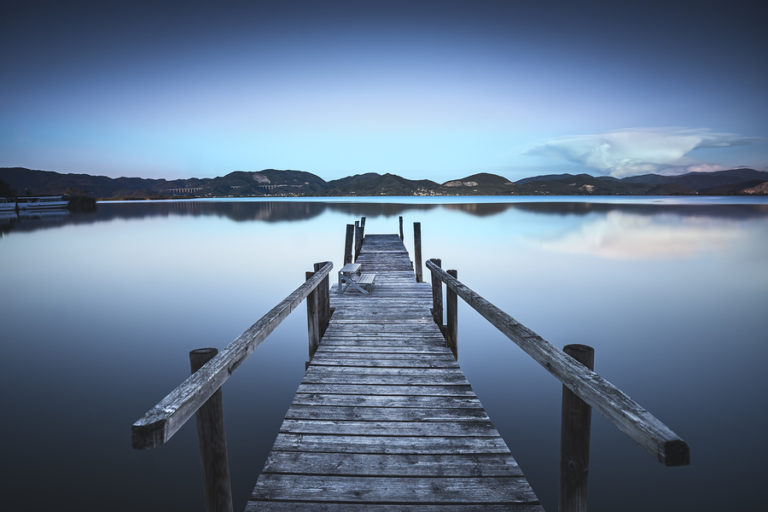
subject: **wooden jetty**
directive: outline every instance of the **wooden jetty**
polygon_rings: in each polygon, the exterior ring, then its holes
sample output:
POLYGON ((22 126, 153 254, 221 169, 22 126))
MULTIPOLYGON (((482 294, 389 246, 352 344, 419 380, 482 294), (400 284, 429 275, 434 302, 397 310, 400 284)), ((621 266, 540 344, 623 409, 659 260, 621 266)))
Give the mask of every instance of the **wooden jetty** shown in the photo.
POLYGON ((464 300, 563 383, 560 511, 586 511, 591 407, 596 409, 666 466, 689 464, 688 445, 654 416, 592 370, 593 350, 584 345, 569 345, 562 352, 459 281, 455 270, 444 271, 438 258, 426 262, 433 282, 422 282, 420 223, 414 223, 415 268, 403 243, 402 218, 399 235, 365 235, 365 218, 347 227, 344 262, 370 276, 376 275, 369 293, 329 286, 331 262, 317 263, 298 288, 218 354, 213 348, 191 352, 192 375, 132 425, 133 448, 151 448, 164 443, 196 413, 208 511, 232 511, 232 503, 221 404, 221 387, 238 365, 306 298, 310 354, 307 368, 247 505, 246 511, 377 511, 394 510, 439 511, 500 510, 541 511, 540 502, 457 364, 457 298, 464 300))
POLYGON ((484 505, 493 510, 540 510, 537 498, 458 365, 432 315, 432 287, 427 283, 418 283, 408 254, 399 235, 366 235, 357 259, 364 272, 377 274, 370 296, 348 291, 340 295, 334 285, 329 296, 334 313, 283 422, 272 451, 257 482, 247 510, 475 510, 484 505))

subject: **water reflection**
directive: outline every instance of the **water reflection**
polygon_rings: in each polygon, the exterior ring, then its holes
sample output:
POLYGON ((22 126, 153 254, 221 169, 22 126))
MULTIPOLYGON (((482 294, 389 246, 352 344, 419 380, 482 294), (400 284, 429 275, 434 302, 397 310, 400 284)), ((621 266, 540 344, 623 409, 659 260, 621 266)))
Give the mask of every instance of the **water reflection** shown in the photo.
MULTIPOLYGON (((371 232, 395 232, 399 215, 422 222, 424 257, 441 257, 445 266, 458 269, 460 278, 505 311, 557 345, 582 341, 596 347, 599 372, 671 426, 691 444, 695 464, 685 468, 662 468, 598 414, 594 414, 590 501, 594 510, 729 510, 736 494, 747 509, 758 509, 764 501, 755 482, 765 477, 767 408, 754 407, 754 391, 766 388, 768 275, 768 208, 764 205, 593 204, 566 200, 541 203, 440 203, 362 203, 323 201, 205 201, 101 203, 96 212, 62 218, 0 222, 11 234, 0 241, 0 307, 4 341, 0 369, 0 386, 14 392, 0 394, 0 409, 14 413, 0 424, 0 437, 10 440, 0 458, 3 510, 60 509, 63 495, 79 510, 147 510, 201 510, 200 472, 193 424, 182 429, 169 445, 152 452, 132 452, 129 447, 128 426, 188 375, 187 350, 205 346, 223 347, 299 285, 312 262, 333 259, 337 269, 343 254, 344 224, 365 214, 371 232), (722 439, 749 439, 753 448, 745 455, 722 439), (702 487, 729 490, 722 493, 700 493, 702 487), (92 427, 81 428, 84 416, 92 427)), ((460 300, 459 331, 461 366, 548 510, 556 510, 560 384, 460 300)), ((306 317, 302 309, 291 315, 225 385, 225 411, 236 507, 242 510, 304 371, 307 350, 306 317)))
POLYGON ((606 214, 584 222, 574 229, 555 237, 539 236, 528 236, 527 241, 540 249, 569 254, 585 254, 608 259, 627 260, 649 260, 686 258, 706 250, 717 250, 746 236, 747 232, 742 226, 711 222, 698 216, 674 216, 670 213, 664 213, 644 216, 614 209, 606 214))
POLYGON ((303 221, 317 217, 327 211, 346 214, 352 217, 390 217, 409 213, 442 210, 465 213, 473 217, 493 217, 511 210, 544 215, 571 216, 584 216, 617 212, 639 216, 653 216, 661 214, 672 214, 684 217, 703 217, 742 220, 762 217, 768 214, 768 204, 621 204, 574 202, 570 201, 533 203, 529 202, 511 203, 440 203, 440 198, 435 198, 435 203, 369 203, 302 201, 242 201, 232 200, 210 201, 150 201, 138 203, 100 203, 96 211, 69 215, 53 215, 0 218, 0 235, 15 231, 31 231, 69 224, 87 224, 112 221, 118 219, 133 220, 157 217, 184 216, 202 217, 211 216, 225 218, 237 222, 290 222, 303 221))

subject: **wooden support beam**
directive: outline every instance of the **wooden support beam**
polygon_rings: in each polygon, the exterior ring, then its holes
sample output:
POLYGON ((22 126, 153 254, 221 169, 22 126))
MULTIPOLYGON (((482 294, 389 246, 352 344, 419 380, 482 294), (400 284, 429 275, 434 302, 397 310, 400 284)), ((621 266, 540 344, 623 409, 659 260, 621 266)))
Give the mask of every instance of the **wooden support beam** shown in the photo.
POLYGON ((668 466, 686 465, 690 463, 690 452, 688 444, 657 418, 608 381, 556 348, 550 343, 446 272, 431 260, 426 265, 435 275, 458 295, 541 365, 588 404, 602 413, 621 431, 636 442, 660 462, 668 466))
POLYGON ((354 224, 347 224, 346 227, 345 248, 344 255, 344 264, 352 263, 353 253, 354 229, 354 224))
MULTIPOLYGON (((222 392, 219 387, 197 411, 196 418, 199 446, 202 465, 206 505, 206 512, 232 512, 233 508, 230 476, 223 416, 222 392)), ((191 373, 195 373, 219 352, 216 348, 202 348, 193 350, 189 354, 191 373)))
MULTIPOLYGON (((587 499, 589 464, 590 433, 591 427, 591 407, 582 400, 567 387, 563 386, 562 397, 561 430, 560 476, 559 512, 587 512, 587 499)), ((590 370, 594 370, 594 348, 584 345, 573 344, 564 347, 563 351, 590 370)))
POLYGON ((399 235, 401 240, 404 240, 403 223, 403 217, 401 216, 399 216, 399 235))
MULTIPOLYGON (((329 276, 326 275, 316 289, 318 296, 319 319, 320 333, 321 338, 325 332, 330 321, 331 314, 330 307, 330 297, 329 276)), ((314 264, 314 271, 317 272, 330 262, 319 262, 314 264)))
POLYGON ((363 238, 365 234, 365 228, 366 218, 367 217, 363 216, 360 221, 361 234, 361 238, 363 238))
MULTIPOLYGON (((432 312, 434 321, 438 326, 442 327, 443 315, 442 286, 442 282, 437 274, 433 270, 431 277, 432 289, 433 305, 432 312)), ((437 258, 428 260, 439 268, 441 265, 441 259, 437 258)), ((429 263, 426 264, 429 268, 429 263)))
MULTIPOLYGON (((311 360, 319 346, 320 340, 320 320, 319 293, 316 288, 308 295, 306 300, 307 306, 309 360, 311 360)), ((305 275, 307 280, 311 279, 316 272, 306 272, 305 275)))
MULTIPOLYGON (((449 288, 446 288, 446 337, 449 346, 455 358, 458 359, 457 321, 457 296, 455 292, 449 288)), ((457 270, 447 270, 447 273, 457 279, 457 270)))
POLYGON ((414 222, 414 250, 415 266, 416 282, 423 282, 422 257, 421 232, 421 226, 420 222, 414 222))
POLYGON ((360 221, 355 221, 355 243, 354 260, 356 261, 359 256, 362 244, 362 231, 360 227, 360 221))

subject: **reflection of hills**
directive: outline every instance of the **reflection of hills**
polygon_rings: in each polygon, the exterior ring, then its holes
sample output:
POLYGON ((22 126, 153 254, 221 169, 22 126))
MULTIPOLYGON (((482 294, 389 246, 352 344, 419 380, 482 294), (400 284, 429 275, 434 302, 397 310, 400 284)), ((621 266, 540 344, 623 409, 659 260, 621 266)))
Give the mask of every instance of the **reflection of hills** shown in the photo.
POLYGON ((592 213, 606 213, 615 211, 647 216, 665 214, 714 218, 747 219, 768 216, 768 205, 743 204, 739 205, 697 204, 615 204, 575 202, 482 203, 445 204, 328 202, 308 201, 160 201, 156 202, 116 203, 99 203, 96 212, 74 213, 70 215, 38 218, 20 218, 12 217, 0 219, 0 236, 11 231, 30 231, 69 224, 87 224, 121 219, 125 220, 175 216, 212 216, 224 217, 237 222, 282 222, 301 221, 315 217, 327 210, 346 214, 352 217, 391 217, 410 211, 426 211, 438 208, 463 212, 474 216, 483 217, 499 214, 511 209, 543 215, 586 215, 592 213))
POLYGON ((445 204, 443 207, 450 210, 458 210, 473 215, 482 217, 495 215, 503 212, 509 209, 512 205, 508 203, 468 203, 464 204, 445 204))
POLYGON ((416 210, 424 211, 431 210, 440 206, 439 204, 416 204, 374 203, 350 203, 345 202, 341 203, 325 203, 329 210, 337 212, 349 214, 355 217, 364 216, 368 216, 372 217, 381 216, 388 217, 402 214, 407 211, 416 210))

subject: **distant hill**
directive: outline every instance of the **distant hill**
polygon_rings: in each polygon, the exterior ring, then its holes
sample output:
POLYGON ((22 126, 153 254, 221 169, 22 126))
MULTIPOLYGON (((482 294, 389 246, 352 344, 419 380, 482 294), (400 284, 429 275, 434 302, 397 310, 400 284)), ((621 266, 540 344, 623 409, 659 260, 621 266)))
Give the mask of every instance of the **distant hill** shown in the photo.
POLYGON ((33 195, 86 194, 103 199, 186 198, 197 197, 254 197, 351 196, 479 195, 768 195, 768 172, 746 169, 738 169, 708 173, 691 173, 675 176, 649 174, 619 179, 611 177, 594 177, 588 174, 557 174, 537 176, 513 182, 502 176, 488 173, 480 173, 439 184, 430 180, 410 180, 394 174, 363 173, 327 182, 316 175, 305 171, 268 169, 259 171, 235 171, 220 177, 199 179, 195 178, 173 180, 134 178, 113 178, 83 174, 66 174, 15 167, 11 168, 0 168, 0 181, 3 185, 4 194, 33 195))
POLYGON ((330 181, 319 195, 330 196, 400 196, 423 195, 435 195, 439 185, 431 180, 411 180, 395 175, 387 173, 382 175, 375 173, 365 173, 330 181))
POLYGON ((83 174, 63 174, 55 172, 30 170, 23 168, 0 168, 0 178, 7 182, 19 195, 63 194, 76 192, 85 193, 98 198, 115 199, 193 197, 266 196, 299 196, 314 195, 325 188, 326 184, 322 178, 308 172, 270 169, 255 172, 235 171, 221 177, 200 179, 196 178, 171 180, 136 178, 113 178, 83 174))
POLYGON ((516 182, 518 194, 523 195, 635 195, 642 194, 650 187, 643 185, 630 184, 612 177, 596 177, 586 174, 560 174, 558 175, 549 175, 526 179, 516 182))
POLYGON ((495 174, 485 173, 478 173, 461 179, 448 181, 442 184, 441 191, 443 195, 510 195, 515 193, 515 184, 511 182, 506 178, 495 174))

